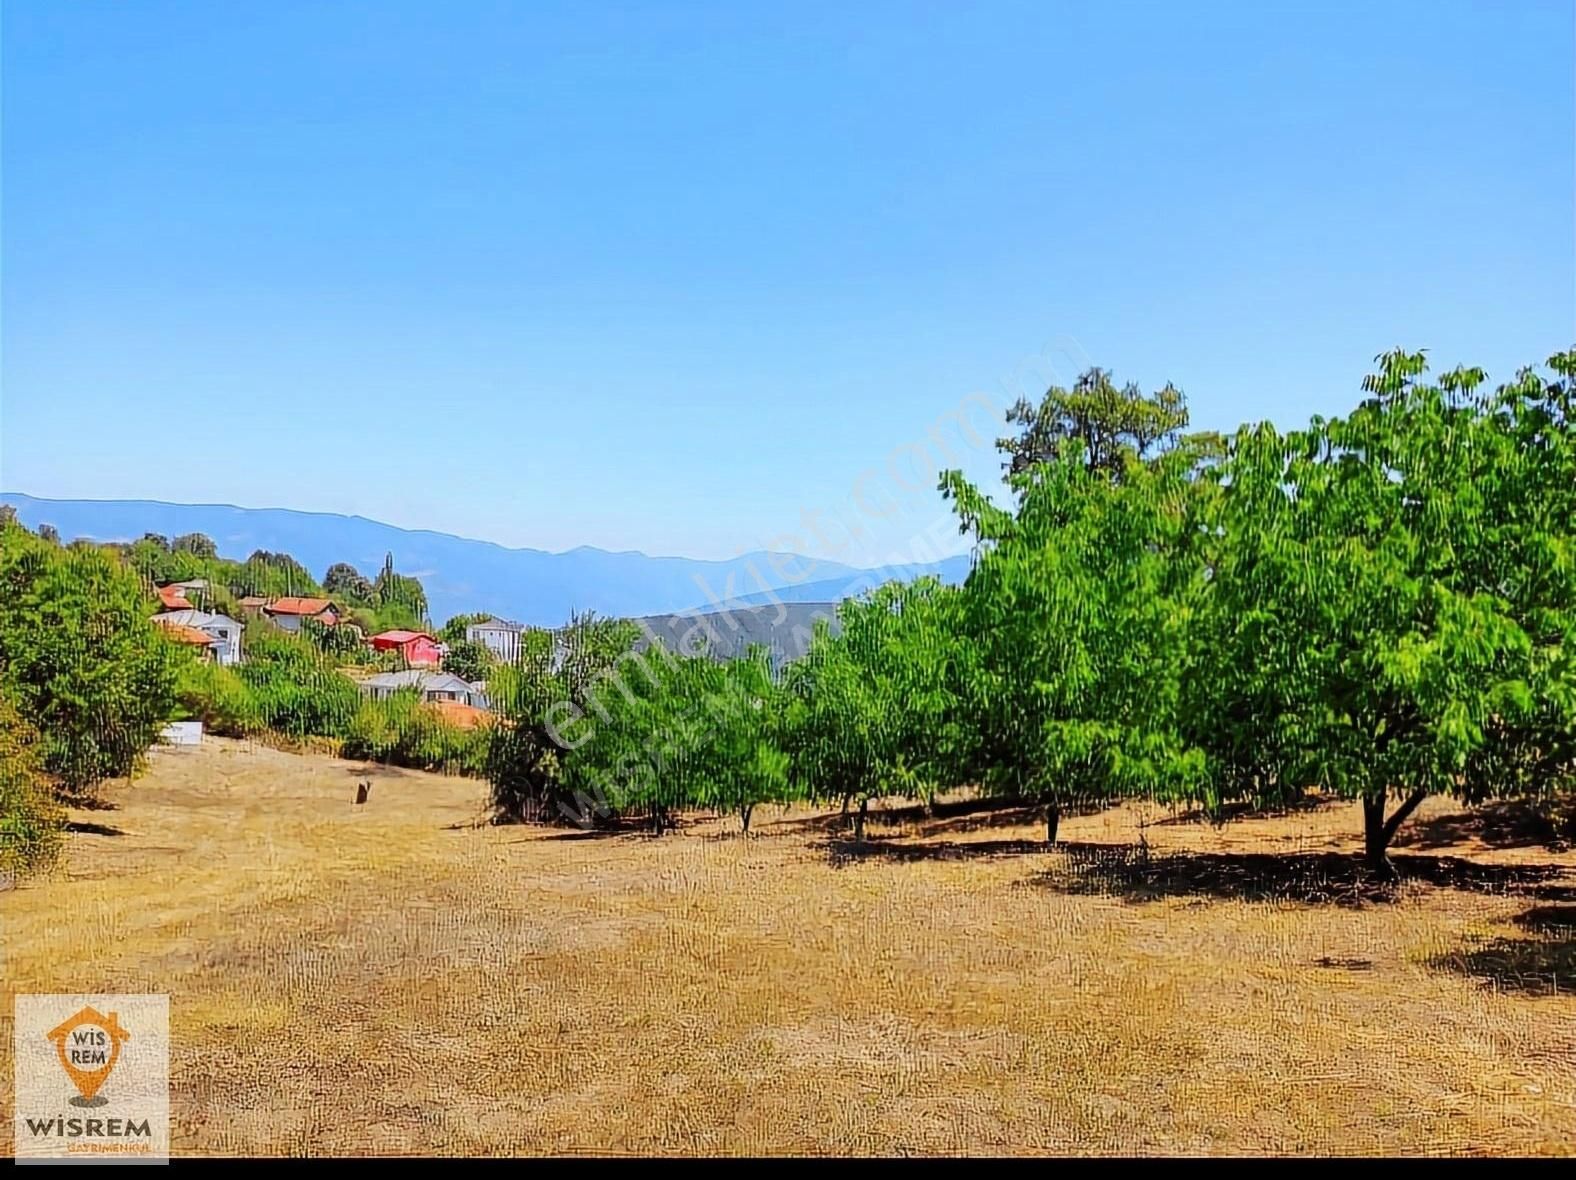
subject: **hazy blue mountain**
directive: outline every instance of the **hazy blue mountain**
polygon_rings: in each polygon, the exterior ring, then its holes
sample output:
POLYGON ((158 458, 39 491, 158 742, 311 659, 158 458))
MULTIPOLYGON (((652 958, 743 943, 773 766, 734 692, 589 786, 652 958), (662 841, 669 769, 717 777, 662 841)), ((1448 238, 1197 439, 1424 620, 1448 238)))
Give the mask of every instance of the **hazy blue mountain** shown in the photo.
MULTIPOLYGON (((788 584, 772 589, 741 595, 723 606, 727 608, 800 603, 833 604, 889 581, 910 581, 922 576, 935 576, 948 585, 961 584, 971 569, 971 557, 965 554, 930 563, 907 566, 894 565, 842 573, 832 578, 823 578, 798 584, 788 584)), ((713 603, 700 603, 699 608, 712 609, 713 603)))
POLYGON ((194 531, 211 536, 223 557, 241 560, 257 549, 293 554, 320 579, 330 564, 345 560, 372 577, 391 551, 397 569, 422 579, 435 622, 463 612, 484 611, 537 626, 562 624, 573 610, 592 610, 606 616, 640 616, 683 611, 700 605, 721 603, 785 584, 777 565, 791 573, 813 563, 815 576, 856 577, 853 567, 782 554, 753 553, 722 562, 581 547, 564 553, 517 549, 432 531, 407 530, 356 516, 274 509, 247 509, 224 505, 185 505, 151 501, 49 500, 0 491, 0 502, 12 504, 24 525, 53 524, 66 541, 82 536, 101 541, 134 540, 151 531, 170 537, 194 531))
POLYGON ((172 537, 193 531, 211 536, 223 557, 240 560, 259 549, 292 554, 320 578, 331 563, 346 560, 371 577, 391 552, 399 570, 422 579, 435 622, 463 612, 484 611, 535 625, 556 625, 574 610, 593 610, 602 615, 647 616, 734 605, 836 601, 884 581, 933 573, 952 583, 967 574, 968 557, 951 558, 933 565, 862 570, 825 560, 759 552, 720 562, 582 547, 561 553, 507 547, 437 532, 403 529, 361 517, 278 509, 248 509, 225 505, 186 505, 144 500, 104 501, 44 499, 0 491, 0 502, 11 504, 29 529, 48 522, 68 541, 81 536, 100 541, 133 540, 150 531, 172 537), (816 580, 793 583, 779 569, 806 572, 816 580))

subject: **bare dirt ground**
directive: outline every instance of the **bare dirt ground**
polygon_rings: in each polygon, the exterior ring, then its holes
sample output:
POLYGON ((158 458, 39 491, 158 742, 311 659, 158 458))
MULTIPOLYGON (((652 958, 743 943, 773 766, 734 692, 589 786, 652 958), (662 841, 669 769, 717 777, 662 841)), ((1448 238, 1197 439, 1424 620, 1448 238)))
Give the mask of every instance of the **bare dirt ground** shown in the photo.
MULTIPOLYGON (((748 839, 731 819, 694 821, 664 838, 477 826, 482 784, 404 771, 378 772, 367 805, 353 806, 359 765, 213 740, 201 749, 156 752, 147 776, 105 792, 111 809, 75 812, 65 861, 54 875, 0 895, 4 977, 0 1056, 11 1056, 11 991, 169 992, 175 1153, 1566 1153, 1576 1146, 1576 855, 1433 802, 1411 823, 1397 859, 1408 879, 1393 896, 1373 896, 1338 854, 1355 850, 1356 809, 1336 804, 1216 828, 1148 806, 1063 819, 1064 852, 1045 852, 1035 818, 1013 811, 873 816, 867 850, 851 850, 828 817, 802 811, 759 816, 748 839)), ((12 1069, 0 1073, 0 1105, 10 1110, 12 1069)))

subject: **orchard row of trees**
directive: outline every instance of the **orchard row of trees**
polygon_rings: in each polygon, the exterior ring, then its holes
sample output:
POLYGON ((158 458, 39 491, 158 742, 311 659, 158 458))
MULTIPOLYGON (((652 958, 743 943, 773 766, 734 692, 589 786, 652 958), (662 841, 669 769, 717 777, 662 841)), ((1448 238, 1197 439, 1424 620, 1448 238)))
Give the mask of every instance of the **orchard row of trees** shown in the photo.
POLYGON ((840 634, 822 627, 805 657, 778 676, 761 652, 729 664, 630 651, 638 637, 627 623, 580 618, 559 636, 529 635, 519 663, 494 675, 491 694, 508 719, 493 740, 487 767, 499 819, 643 813, 659 830, 680 807, 734 809, 747 827, 755 804, 803 799, 865 805, 877 795, 923 796, 964 785, 1043 807, 1051 841, 1064 808, 1137 795, 1222 811, 1227 803, 1279 804, 1315 789, 1363 802, 1366 851, 1379 871, 1396 830, 1427 795, 1546 800, 1576 783, 1576 357, 1566 352, 1494 389, 1479 369, 1457 369, 1429 382, 1422 354, 1388 353, 1352 414, 1284 433, 1262 423, 1224 437, 1188 434, 1185 402, 1171 386, 1149 397, 1098 370, 1013 412, 1022 434, 1004 441, 1011 504, 1003 508, 953 471, 940 484, 976 544, 977 564, 964 586, 893 585, 840 607, 840 634))

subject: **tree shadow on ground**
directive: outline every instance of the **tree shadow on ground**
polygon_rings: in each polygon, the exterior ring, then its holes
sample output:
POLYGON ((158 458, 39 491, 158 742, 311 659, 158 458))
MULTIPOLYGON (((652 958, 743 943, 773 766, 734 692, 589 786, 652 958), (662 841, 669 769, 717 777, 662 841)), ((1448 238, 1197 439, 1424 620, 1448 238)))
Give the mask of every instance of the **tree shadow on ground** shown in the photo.
POLYGON ((63 826, 64 832, 72 833, 114 837, 126 835, 124 830, 111 826, 92 822, 68 821, 63 826))
POLYGON ((1547 901, 1576 900, 1576 885, 1562 884, 1568 875, 1561 865, 1485 865, 1458 858, 1410 855, 1393 857, 1394 877, 1387 879, 1376 875, 1361 856, 1335 853, 1302 854, 1170 852, 1158 853, 1141 845, 1063 844, 1063 862, 1040 875, 1036 884, 1065 894, 1111 896, 1139 902, 1175 897, 1297 902, 1306 904, 1350 906, 1394 901, 1407 884, 1416 883, 1470 892, 1524 895, 1547 901))
POLYGON ((77 796, 67 794, 61 800, 66 806, 76 809, 94 811, 112 811, 119 810, 119 803, 93 795, 87 795, 77 796))
POLYGON ((1568 849, 1576 839, 1576 814, 1544 813, 1524 802, 1512 801, 1484 805, 1464 813, 1454 813, 1421 820, 1415 819, 1397 834, 1396 847, 1430 850, 1475 841, 1494 848, 1540 847, 1556 851, 1568 849))
POLYGON ((1576 906, 1536 906, 1515 917, 1514 923, 1535 932, 1529 937, 1497 937, 1476 940, 1461 949, 1438 955, 1428 961, 1430 968, 1465 975, 1499 991, 1530 996, 1576 994, 1576 906))
POLYGON ((1200 808, 1191 809, 1153 822, 1150 826, 1165 827, 1207 824, 1213 826, 1222 826, 1231 820, 1255 818, 1281 818, 1310 812, 1347 802, 1337 798, 1314 795, 1306 795, 1299 798, 1285 801, 1273 806, 1257 805, 1246 800, 1224 804, 1213 812, 1200 808))
POLYGON ((1042 840, 1019 839, 1015 840, 949 841, 919 844, 867 836, 863 843, 850 837, 829 839, 819 844, 834 868, 866 860, 881 860, 897 863, 912 863, 926 861, 953 861, 1050 854, 1056 849, 1042 840))

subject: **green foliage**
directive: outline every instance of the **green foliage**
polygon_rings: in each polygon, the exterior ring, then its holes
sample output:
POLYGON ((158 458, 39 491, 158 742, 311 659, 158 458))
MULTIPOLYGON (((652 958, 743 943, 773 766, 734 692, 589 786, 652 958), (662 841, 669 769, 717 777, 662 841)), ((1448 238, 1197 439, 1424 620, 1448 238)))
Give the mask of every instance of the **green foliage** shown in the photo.
POLYGON ((1057 460, 1011 478, 1020 498, 1016 516, 994 509, 955 472, 943 477, 943 488, 973 527, 984 551, 963 592, 961 699, 970 723, 960 728, 958 778, 976 778, 988 791, 1045 802, 1051 839, 1062 806, 1127 794, 1185 796, 1196 793, 1203 780, 1203 757, 1180 740, 1176 714, 1188 618, 1205 581, 1203 567, 1182 550, 1194 494, 1188 457, 1179 453, 1148 465, 1129 454, 1119 477, 1089 463, 1075 443, 1057 460))
POLYGON ((805 658, 788 669, 785 691, 783 731, 796 792, 804 797, 860 802, 860 820, 870 799, 884 794, 930 797, 938 787, 951 785, 963 743, 958 705, 961 647, 958 632, 960 593, 930 578, 907 584, 891 583, 839 606, 840 634, 834 638, 822 622, 805 658))
POLYGON ((436 636, 440 641, 450 645, 466 641, 467 626, 483 622, 492 617, 489 613, 481 612, 480 613, 462 614, 451 617, 443 626, 436 636))
POLYGON ((322 584, 326 594, 346 606, 369 606, 374 603, 376 593, 372 583, 352 565, 341 562, 331 566, 325 574, 322 584))
POLYGON ((171 545, 171 549, 176 552, 184 552, 205 560, 217 557, 217 547, 212 539, 202 533, 189 533, 175 538, 171 545))
POLYGON ((413 688, 379 700, 363 699, 347 728, 343 749, 344 757, 457 774, 480 776, 486 771, 492 727, 463 728, 447 723, 437 709, 423 703, 413 688))
POLYGON ((1010 476, 1025 473, 1036 464, 1055 461, 1075 445, 1080 449, 1081 461, 1093 469, 1114 477, 1124 472, 1130 459, 1145 459, 1176 446, 1189 421, 1184 394, 1169 383, 1153 395, 1144 395, 1136 384, 1117 387, 1107 371, 1094 367, 1080 376, 1071 390, 1052 386, 1037 405, 1023 397, 1008 410, 1007 421, 1020 426, 1019 434, 999 439, 997 446, 1009 456, 1005 465, 1010 476))
POLYGON ((419 580, 395 572, 391 553, 386 556, 385 563, 373 585, 375 601, 380 617, 387 625, 413 629, 424 629, 427 612, 427 599, 419 580), (410 622, 389 622, 396 618, 410 622))
POLYGON ((176 672, 174 648, 149 620, 140 580, 112 554, 99 548, 57 548, 12 525, 0 534, 0 677, 15 690, 17 704, 43 735, 41 756, 45 767, 67 791, 80 793, 106 778, 129 776, 173 710, 176 672))
POLYGON ((560 777, 561 762, 594 736, 596 721, 587 712, 605 709, 601 702, 611 688, 622 695, 631 676, 642 669, 631 650, 640 632, 633 623, 577 615, 561 632, 536 630, 524 633, 517 662, 497 668, 489 682, 489 695, 502 720, 491 743, 487 772, 492 788, 490 801, 498 820, 585 818, 606 808, 590 794, 568 790, 560 777))
POLYGON ((1422 353, 1384 355, 1381 372, 1364 383, 1372 396, 1351 415, 1282 435, 1267 425, 1238 431, 1225 462, 1211 476, 1219 485, 1198 531, 1211 571, 1209 595, 1192 637, 1185 713, 1196 740, 1209 751, 1219 791, 1262 800, 1313 786, 1365 801, 1368 855, 1379 862, 1400 821, 1430 792, 1474 801, 1568 790, 1576 776, 1576 429, 1568 354, 1550 360, 1561 378, 1550 381, 1528 371, 1490 395, 1482 392, 1482 372, 1459 369, 1428 385, 1422 353), (1385 798, 1393 793, 1404 801, 1386 820, 1385 798))
POLYGON ((250 737, 266 729, 258 692, 233 668, 190 657, 181 663, 177 694, 181 719, 202 721, 206 732, 229 737, 250 737))
POLYGON ((258 719, 265 728, 296 738, 308 736, 343 737, 360 704, 360 694, 355 684, 336 669, 334 663, 306 639, 255 629, 247 629, 247 661, 240 666, 240 677, 255 697, 258 719))
POLYGON ((312 617, 302 620, 301 635, 316 648, 337 663, 360 662, 360 658, 367 650, 363 631, 354 621, 329 626, 312 617))
POLYGON ((443 670, 459 676, 469 682, 484 680, 490 675, 494 664, 492 652, 482 643, 462 639, 448 642, 448 649, 442 661, 443 670))
MULTIPOLYGON (((53 798, 43 766, 44 753, 38 732, 20 714, 9 692, 0 689, 0 878, 16 877, 46 867, 58 851, 63 814, 53 798)), ((0 537, 16 526, 0 522, 0 537)))
POLYGON ((761 802, 785 802, 790 796, 789 756, 780 747, 780 711, 767 653, 758 649, 743 659, 720 663, 703 657, 683 658, 656 648, 630 658, 616 690, 587 700, 598 719, 595 735, 562 759, 562 781, 566 790, 613 813, 642 813, 651 817, 659 832, 675 809, 694 807, 736 812, 747 830, 754 807, 761 802))

